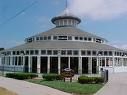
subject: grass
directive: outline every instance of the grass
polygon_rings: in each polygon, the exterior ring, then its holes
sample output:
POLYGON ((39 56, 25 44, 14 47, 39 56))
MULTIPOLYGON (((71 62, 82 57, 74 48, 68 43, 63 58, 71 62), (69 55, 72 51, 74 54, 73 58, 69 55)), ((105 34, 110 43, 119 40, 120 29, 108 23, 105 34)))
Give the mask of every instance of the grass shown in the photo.
POLYGON ((33 79, 27 81, 32 82, 34 83, 43 85, 51 87, 65 92, 72 93, 75 95, 92 95, 98 91, 103 85, 104 84, 82 84, 75 82, 71 82, 70 84, 70 82, 56 81, 48 81, 33 79))
POLYGON ((0 87, 0 95, 17 95, 17 94, 10 91, 4 88, 0 87))

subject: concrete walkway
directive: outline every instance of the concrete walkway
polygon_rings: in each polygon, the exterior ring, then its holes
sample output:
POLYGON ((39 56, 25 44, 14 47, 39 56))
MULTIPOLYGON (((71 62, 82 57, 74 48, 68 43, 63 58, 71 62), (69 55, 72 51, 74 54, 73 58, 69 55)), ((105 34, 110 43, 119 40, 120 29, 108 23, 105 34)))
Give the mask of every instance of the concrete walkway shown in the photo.
POLYGON ((127 73, 113 73, 115 74, 110 74, 109 77, 109 82, 99 91, 94 95, 127 95, 127 73))
POLYGON ((35 84, 24 81, 17 80, 3 77, 0 76, 0 87, 3 87, 16 93, 19 95, 71 95, 71 94, 60 91, 49 87, 35 84))

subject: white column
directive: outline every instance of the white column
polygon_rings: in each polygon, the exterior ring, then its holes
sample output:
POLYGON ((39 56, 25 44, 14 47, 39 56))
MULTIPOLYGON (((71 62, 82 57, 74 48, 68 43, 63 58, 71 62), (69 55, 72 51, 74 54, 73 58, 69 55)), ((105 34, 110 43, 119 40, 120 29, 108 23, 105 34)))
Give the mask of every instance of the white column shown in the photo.
POLYGON ((60 56, 58 56, 58 74, 60 74, 61 70, 60 71, 61 64, 60 60, 60 56))
POLYGON ((78 74, 81 75, 82 73, 82 57, 79 57, 79 58, 78 62, 79 60, 78 65, 78 74))
POLYGON ((96 57, 97 61, 97 67, 96 68, 98 74, 99 72, 99 57, 98 56, 96 57))
POLYGON ((38 56, 37 59, 37 73, 40 73, 40 56, 38 56))
POLYGON ((117 57, 117 66, 119 66, 119 57, 117 57))
POLYGON ((13 62, 13 58, 14 57, 10 56, 10 68, 8 68, 12 71, 13 71, 12 62, 13 62))
POLYGON ((122 62, 120 56, 119 59, 119 66, 122 66, 122 62))
POLYGON ((91 74, 92 74, 92 57, 89 57, 88 60, 88 73, 91 74))
POLYGON ((113 73, 114 71, 115 66, 114 68, 115 65, 115 56, 114 58, 115 52, 113 52, 112 63, 113 69, 113 73))
POLYGON ((50 71, 50 56, 48 56, 47 68, 47 72, 49 75, 50 71))
POLYGON ((13 66, 13 70, 15 73, 15 56, 13 56, 13 63, 14 61, 13 66))
POLYGON ((106 58, 105 56, 105 68, 106 66, 106 62, 107 64, 106 58))
POLYGON ((121 58, 123 59, 123 63, 122 66, 125 66, 125 58, 121 58))
POLYGON ((115 62, 114 66, 117 66, 118 65, 118 61, 117 58, 118 57, 114 58, 115 62))
POLYGON ((13 57, 11 55, 10 57, 10 66, 12 66, 13 61, 13 57))
POLYGON ((68 67, 70 70, 70 57, 68 57, 68 67))
POLYGON ((123 68, 123 64, 124 60, 123 57, 121 57, 121 65, 123 68))
POLYGON ((28 63, 28 72, 31 72, 31 57, 29 55, 28 60, 29 60, 28 63))
POLYGON ((127 66, 127 59, 125 57, 125 66, 127 66))

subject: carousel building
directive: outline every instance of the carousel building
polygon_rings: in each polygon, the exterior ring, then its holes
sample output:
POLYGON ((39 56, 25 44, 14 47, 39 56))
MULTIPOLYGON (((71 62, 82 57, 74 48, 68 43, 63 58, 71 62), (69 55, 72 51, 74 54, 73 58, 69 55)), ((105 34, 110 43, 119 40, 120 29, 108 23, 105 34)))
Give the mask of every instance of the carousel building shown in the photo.
POLYGON ((75 74, 94 74, 98 73, 102 69, 100 68, 107 69, 111 72, 127 72, 127 59, 126 54, 127 56, 127 51, 122 50, 118 48, 116 48, 107 44, 107 40, 103 38, 90 33, 84 31, 76 27, 82 21, 79 18, 69 14, 70 13, 66 13, 62 15, 52 18, 51 22, 57 26, 45 32, 29 37, 25 39, 25 43, 16 47, 4 50, 1 53, 1 64, 0 68, 1 70, 14 71, 28 72, 39 73, 56 73, 60 74, 62 69, 69 68, 74 70, 75 74))

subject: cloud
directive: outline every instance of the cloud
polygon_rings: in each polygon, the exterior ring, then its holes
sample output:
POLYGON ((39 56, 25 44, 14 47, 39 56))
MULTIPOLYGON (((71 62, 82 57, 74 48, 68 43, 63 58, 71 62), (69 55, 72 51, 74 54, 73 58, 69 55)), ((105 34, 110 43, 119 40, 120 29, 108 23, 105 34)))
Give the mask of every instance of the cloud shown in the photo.
POLYGON ((87 17, 94 20, 103 20, 112 19, 126 15, 127 15, 127 0, 68 0, 69 4, 68 9, 69 7, 70 12, 72 12, 72 14, 82 17, 87 17))
POLYGON ((122 49, 127 50, 127 44, 125 43, 111 43, 113 44, 108 44, 117 48, 118 48, 122 49))

